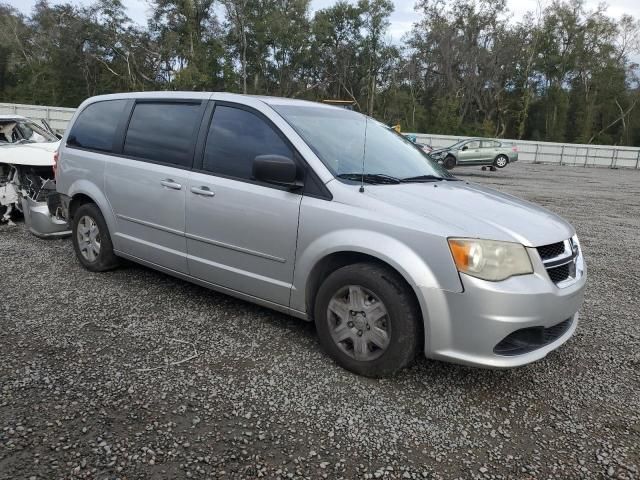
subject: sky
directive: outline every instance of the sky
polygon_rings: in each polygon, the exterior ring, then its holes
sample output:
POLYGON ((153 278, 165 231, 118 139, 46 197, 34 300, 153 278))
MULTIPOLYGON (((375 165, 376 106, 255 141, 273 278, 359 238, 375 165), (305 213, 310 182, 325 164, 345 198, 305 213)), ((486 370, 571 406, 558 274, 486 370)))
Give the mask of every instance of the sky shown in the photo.
MULTIPOLYGON (((391 17, 391 24, 388 34, 390 42, 398 42, 404 33, 410 30, 412 25, 419 17, 414 10, 415 0, 394 0, 395 10, 391 17)), ((640 0, 608 0, 607 12, 610 17, 619 18, 622 14, 627 13, 640 20, 640 0)), ((146 25, 146 19, 150 14, 149 3, 145 0, 122 0, 127 8, 129 17, 135 22, 142 25, 146 25)), ((513 14, 513 19, 517 21, 523 17, 526 12, 537 10, 538 0, 507 0, 508 8, 513 14)), ((29 13, 37 0, 0 0, 13 6, 25 13, 29 13)), ((318 10, 334 4, 336 0, 311 0, 312 10, 318 10)), ((587 0, 587 9, 595 9, 601 0, 587 0)), ((80 4, 91 2, 88 0, 64 0, 80 4)), ((541 0, 543 8, 552 0, 541 0)), ((64 2, 60 0, 49 0, 52 4, 64 2)))

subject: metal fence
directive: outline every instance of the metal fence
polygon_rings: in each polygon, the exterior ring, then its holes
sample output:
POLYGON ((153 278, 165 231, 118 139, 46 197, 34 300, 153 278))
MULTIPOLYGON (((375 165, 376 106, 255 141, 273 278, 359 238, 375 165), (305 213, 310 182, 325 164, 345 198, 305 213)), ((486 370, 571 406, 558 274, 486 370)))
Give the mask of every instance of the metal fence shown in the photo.
POLYGON ((0 103, 0 114, 20 115, 26 117, 37 120, 45 119, 53 129, 61 131, 65 130, 68 123, 71 119, 76 109, 70 108, 40 106, 21 104, 0 103))
MULTIPOLYGON (((536 163, 550 163, 564 165, 573 165, 589 167, 630 168, 640 169, 640 148, 558 143, 512 140, 503 140, 515 143, 518 147, 520 161, 536 163)), ((35 119, 46 119, 54 129, 64 130, 76 110, 69 108, 0 103, 0 114, 16 114, 35 119)), ((445 135, 415 134, 419 143, 426 143, 436 148, 448 146, 458 141, 470 137, 464 137, 445 135)))
MULTIPOLYGON (((501 139, 501 141, 512 142, 518 147, 520 161, 535 163, 548 163, 589 167, 630 168, 640 169, 640 148, 578 144, 570 144, 501 139)), ((463 137, 443 135, 415 134, 419 143, 428 144, 435 148, 445 147, 458 141, 472 137, 463 137)))

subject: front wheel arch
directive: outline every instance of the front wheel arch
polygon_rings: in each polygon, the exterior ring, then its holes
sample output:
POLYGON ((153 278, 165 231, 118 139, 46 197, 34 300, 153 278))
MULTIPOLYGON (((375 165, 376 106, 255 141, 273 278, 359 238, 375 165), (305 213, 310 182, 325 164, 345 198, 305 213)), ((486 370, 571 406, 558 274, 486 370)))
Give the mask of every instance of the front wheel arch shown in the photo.
POLYGON ((309 320, 313 321, 313 315, 316 297, 321 284, 331 273, 345 266, 360 263, 371 263, 376 264, 393 271, 402 279, 405 288, 411 293, 421 317, 424 318, 421 306, 415 291, 402 273, 388 263, 372 255, 354 251, 342 251, 332 253, 319 260, 310 271, 306 284, 305 289, 306 308, 309 320))
MULTIPOLYGON (((317 293, 314 308, 314 319, 320 342, 325 350, 340 366, 357 374, 378 378, 391 375, 412 363, 418 355, 424 351, 424 323, 418 303, 413 291, 406 283, 403 277, 394 269, 382 263, 366 261, 346 265, 334 271, 323 280, 317 293), (345 316, 339 313, 329 316, 328 306, 348 286, 349 290, 369 292, 376 302, 380 302, 384 312, 390 322, 377 327, 388 331, 387 341, 382 345, 369 337, 369 331, 376 330, 375 323, 370 323, 366 313, 356 315, 353 311, 345 316), (362 338, 366 345, 378 345, 384 350, 369 358, 359 358, 358 354, 353 355, 358 338, 362 338), (338 321, 339 335, 344 335, 346 329, 348 338, 335 338, 333 321, 338 321)), ((366 304, 356 302, 348 305, 366 310, 366 304)), ((375 318, 371 322, 378 322, 375 318)))
POLYGON ((455 156, 451 154, 450 154, 445 157, 445 158, 443 162, 443 166, 447 169, 450 170, 457 166, 457 160, 455 156))

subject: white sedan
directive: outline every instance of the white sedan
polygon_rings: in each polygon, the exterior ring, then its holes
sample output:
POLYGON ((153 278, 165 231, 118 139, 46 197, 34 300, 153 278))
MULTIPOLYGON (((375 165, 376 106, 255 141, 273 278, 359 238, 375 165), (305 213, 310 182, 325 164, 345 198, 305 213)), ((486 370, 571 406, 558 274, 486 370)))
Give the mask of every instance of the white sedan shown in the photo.
POLYGON ((53 131, 44 124, 39 124, 22 116, 12 115, 0 115, 0 223, 11 223, 16 214, 22 213, 29 228, 35 234, 42 237, 62 236, 69 233, 67 223, 58 217, 56 210, 58 201, 53 170, 54 155, 58 148, 60 141, 53 131))

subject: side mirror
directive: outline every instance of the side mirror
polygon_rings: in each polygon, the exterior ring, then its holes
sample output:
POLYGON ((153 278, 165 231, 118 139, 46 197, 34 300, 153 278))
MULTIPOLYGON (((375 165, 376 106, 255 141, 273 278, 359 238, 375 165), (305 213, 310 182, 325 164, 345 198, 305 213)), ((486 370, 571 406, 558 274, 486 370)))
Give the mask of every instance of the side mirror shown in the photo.
POLYGON ((462 147, 461 150, 464 151, 468 150, 468 146, 466 145, 462 147))
POLYGON ((302 186, 302 182, 297 180, 297 167, 293 159, 280 155, 260 155, 255 157, 253 164, 252 173, 254 179, 269 183, 288 187, 292 189, 298 188, 302 186))

